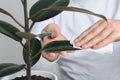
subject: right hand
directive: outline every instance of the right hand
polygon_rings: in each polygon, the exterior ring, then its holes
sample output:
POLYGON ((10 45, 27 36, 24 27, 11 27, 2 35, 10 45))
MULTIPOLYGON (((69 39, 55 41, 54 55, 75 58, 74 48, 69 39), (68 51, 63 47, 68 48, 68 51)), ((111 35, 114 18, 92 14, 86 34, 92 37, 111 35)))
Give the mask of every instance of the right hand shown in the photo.
POLYGON ((107 24, 104 20, 100 20, 91 26, 91 27, 86 30, 76 38, 75 43, 76 46, 79 47, 83 48, 84 49, 90 48, 95 49, 101 48, 108 45, 109 44, 113 42, 120 41, 120 30, 119 32, 120 28, 120 20, 116 20, 108 19, 107 22, 107 24))
MULTIPOLYGON (((52 41, 59 40, 66 40, 66 38, 62 35, 59 27, 57 27, 59 26, 53 23, 50 24, 49 24, 41 31, 44 32, 51 32, 53 33, 49 36, 44 37, 43 41, 41 41, 41 43, 42 47, 48 43, 52 41)), ((58 52, 42 52, 42 56, 47 59, 47 60, 52 62, 52 61, 56 60, 59 55, 63 55, 63 56, 67 55, 67 52, 65 51, 62 51, 58 52)))

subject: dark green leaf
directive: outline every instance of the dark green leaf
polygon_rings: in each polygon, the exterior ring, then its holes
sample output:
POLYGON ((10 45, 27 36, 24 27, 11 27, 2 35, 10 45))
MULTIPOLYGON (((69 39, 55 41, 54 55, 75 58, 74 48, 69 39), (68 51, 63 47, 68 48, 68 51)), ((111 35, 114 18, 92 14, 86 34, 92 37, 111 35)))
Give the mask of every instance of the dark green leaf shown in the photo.
POLYGON ((36 37, 36 35, 31 33, 25 32, 16 32, 16 36, 17 35, 21 37, 29 40, 35 37, 36 37))
POLYGON ((107 21, 106 17, 103 15, 95 13, 86 9, 74 7, 67 7, 63 6, 65 7, 57 7, 47 8, 40 11, 40 13, 46 11, 64 11, 62 10, 67 11, 71 11, 84 13, 96 16, 101 18, 107 21))
POLYGON ((41 12, 41 13, 39 13, 40 10, 44 9, 44 8, 52 8, 52 7, 57 7, 57 6, 67 6, 69 2, 69 0, 40 0, 32 6, 32 8, 30 9, 30 13, 29 14, 30 14, 30 17, 34 22, 42 21, 50 18, 55 16, 60 13, 61 11, 45 11, 45 12, 41 12), (39 14, 38 13, 39 13, 39 14))
POLYGON ((23 69, 24 67, 25 69, 25 65, 24 64, 20 65, 15 64, 11 63, 2 63, 4 64, 0 64, 0 77, 6 76, 17 72, 23 69))
POLYGON ((72 44, 70 44, 70 41, 66 40, 61 40, 59 41, 53 41, 45 45, 41 50, 42 51, 51 51, 49 52, 53 51, 51 52, 57 51, 61 51, 74 50, 81 50, 78 48, 74 48, 72 44))
POLYGON ((0 21, 0 33, 2 33, 17 41, 22 41, 22 38, 16 35, 16 32, 20 32, 17 28, 10 24, 6 22, 2 21, 0 21))
MULTIPOLYGON (((39 52, 39 56, 38 54, 34 59, 33 58, 39 51, 41 49, 41 45, 39 40, 34 38, 30 40, 30 44, 31 54, 31 60, 32 58, 33 60, 32 60, 31 64, 32 66, 37 63, 37 62, 40 58, 41 54, 39 52)), ((25 47, 23 50, 23 57, 26 64, 26 58, 27 54, 26 56, 27 53, 25 47)))

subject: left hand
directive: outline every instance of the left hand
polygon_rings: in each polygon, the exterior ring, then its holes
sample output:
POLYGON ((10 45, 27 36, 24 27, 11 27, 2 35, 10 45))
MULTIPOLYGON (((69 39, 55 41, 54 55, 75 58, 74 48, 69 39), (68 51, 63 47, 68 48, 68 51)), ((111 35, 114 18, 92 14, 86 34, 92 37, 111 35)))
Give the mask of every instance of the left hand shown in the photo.
POLYGON ((108 24, 107 22, 103 20, 100 20, 97 22, 89 28, 86 30, 76 38, 74 42, 75 42, 75 45, 84 49, 91 48, 93 48, 94 49, 103 47, 113 42, 118 41, 120 40, 120 20, 108 20, 108 24))
MULTIPOLYGON (((59 27, 59 26, 53 23, 51 23, 47 25, 42 31, 43 32, 52 32, 52 34, 48 36, 45 36, 43 40, 41 42, 42 47, 46 45, 47 43, 58 40, 66 40, 67 39, 63 34, 62 36, 61 31, 59 27)), ((58 56, 61 55, 66 56, 67 55, 67 51, 63 51, 53 52, 47 52, 43 51, 42 54, 43 57, 49 61, 51 61, 51 62, 57 59, 58 56)))

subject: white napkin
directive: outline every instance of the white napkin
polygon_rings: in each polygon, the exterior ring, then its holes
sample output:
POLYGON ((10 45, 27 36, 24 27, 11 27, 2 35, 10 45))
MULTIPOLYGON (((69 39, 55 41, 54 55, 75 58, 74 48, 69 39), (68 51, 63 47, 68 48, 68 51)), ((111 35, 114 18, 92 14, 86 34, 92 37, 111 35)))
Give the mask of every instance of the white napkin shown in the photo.
POLYGON ((79 48, 83 50, 86 50, 96 52, 100 54, 106 54, 104 53, 111 54, 112 54, 113 50, 113 43, 110 44, 104 47, 97 49, 90 49, 92 48, 87 49, 83 49, 79 47, 76 47, 74 43, 74 38, 75 40, 77 36, 73 36, 70 40, 70 43, 73 44, 74 47, 79 48))

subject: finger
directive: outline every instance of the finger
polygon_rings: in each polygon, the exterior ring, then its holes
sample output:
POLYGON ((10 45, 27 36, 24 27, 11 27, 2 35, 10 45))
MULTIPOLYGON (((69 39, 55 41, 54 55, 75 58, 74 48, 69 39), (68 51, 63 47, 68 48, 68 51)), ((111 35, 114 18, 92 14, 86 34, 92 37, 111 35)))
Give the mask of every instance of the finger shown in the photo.
POLYGON ((101 23, 97 25, 87 34, 85 34, 87 35, 83 37, 80 41, 75 44, 78 46, 80 46, 85 44, 92 39, 102 31, 104 30, 105 26, 106 26, 104 22, 101 22, 101 23))
POLYGON ((68 52, 67 54, 67 51, 62 51, 61 50, 60 55, 65 56, 67 56, 68 52))
POLYGON ((92 39, 85 44, 80 47, 85 49, 88 48, 89 48, 98 43, 105 39, 107 37, 112 33, 112 28, 105 28, 105 29, 92 39))
POLYGON ((115 36, 113 35, 116 35, 111 33, 109 36, 102 41, 93 46, 92 48, 95 49, 103 47, 113 42, 114 40, 115 42, 115 36))
POLYGON ((103 20, 99 20, 96 24, 93 25, 83 32, 80 36, 75 39, 75 42, 78 42, 79 41, 89 33, 90 31, 103 22, 103 20))
POLYGON ((59 26, 53 23, 51 23, 47 25, 42 31, 43 32, 52 32, 51 36, 49 37, 54 38, 58 35, 59 32, 60 34, 60 30, 59 26))

